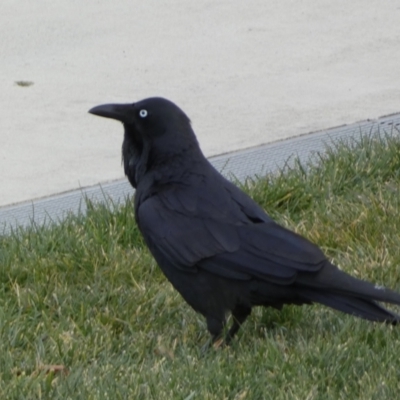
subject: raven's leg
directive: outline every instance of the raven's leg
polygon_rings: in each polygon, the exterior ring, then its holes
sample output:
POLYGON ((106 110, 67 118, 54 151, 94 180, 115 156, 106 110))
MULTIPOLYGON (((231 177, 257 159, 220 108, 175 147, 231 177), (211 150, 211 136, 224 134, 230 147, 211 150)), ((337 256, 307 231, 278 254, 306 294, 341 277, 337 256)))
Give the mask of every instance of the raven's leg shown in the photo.
POLYGON ((232 310, 233 323, 225 338, 224 343, 225 345, 229 345, 231 341, 235 335, 238 331, 240 327, 246 319, 251 313, 251 307, 246 306, 242 305, 237 305, 233 311, 232 310))
POLYGON ((204 346, 202 346, 202 353, 203 353, 209 349, 212 344, 216 347, 219 347, 222 341, 222 334, 225 326, 226 320, 225 322, 225 317, 219 318, 212 317, 207 315, 206 320, 207 324, 207 328, 211 335, 211 340, 208 340, 204 346))
POLYGON ((207 327, 212 337, 212 342, 214 343, 221 339, 223 330, 225 326, 225 318, 221 319, 218 319, 214 317, 207 317, 207 327))

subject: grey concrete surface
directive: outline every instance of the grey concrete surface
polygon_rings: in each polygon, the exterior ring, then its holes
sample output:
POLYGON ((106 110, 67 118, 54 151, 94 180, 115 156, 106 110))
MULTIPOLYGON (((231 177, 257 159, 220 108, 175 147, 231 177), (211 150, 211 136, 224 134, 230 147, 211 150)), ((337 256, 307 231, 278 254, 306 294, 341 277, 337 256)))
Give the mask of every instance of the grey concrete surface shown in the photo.
POLYGON ((0 6, 0 88, 0 207, 122 178, 123 172, 120 163, 122 127, 114 122, 88 115, 87 110, 95 105, 107 102, 129 102, 156 95, 167 97, 182 107, 190 117, 203 149, 209 156, 267 143, 293 136, 400 112, 400 2, 375 0, 302 0, 196 1, 78 0, 2 0, 0 6), (28 86, 17 85, 22 81, 33 82, 28 86))

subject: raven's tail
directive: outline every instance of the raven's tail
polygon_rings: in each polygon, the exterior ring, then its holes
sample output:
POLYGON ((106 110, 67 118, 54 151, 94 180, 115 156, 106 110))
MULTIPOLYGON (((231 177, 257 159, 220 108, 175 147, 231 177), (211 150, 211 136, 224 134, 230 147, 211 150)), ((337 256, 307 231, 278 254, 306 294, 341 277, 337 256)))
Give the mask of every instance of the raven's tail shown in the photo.
POLYGON ((298 294, 303 298, 312 302, 317 302, 349 314, 373 321, 395 324, 400 322, 400 316, 386 309, 376 302, 384 302, 400 305, 400 294, 393 291, 353 277, 340 270, 332 264, 326 264, 318 274, 312 277, 300 274, 296 282, 298 289, 298 294))
POLYGON ((394 324, 400 323, 400 316, 391 312, 378 304, 374 300, 370 300, 349 296, 339 295, 331 293, 326 293, 315 291, 308 291, 306 290, 301 292, 301 295, 308 300, 312 302, 317 302, 346 313, 357 316, 361 318, 377 322, 384 322, 394 324))

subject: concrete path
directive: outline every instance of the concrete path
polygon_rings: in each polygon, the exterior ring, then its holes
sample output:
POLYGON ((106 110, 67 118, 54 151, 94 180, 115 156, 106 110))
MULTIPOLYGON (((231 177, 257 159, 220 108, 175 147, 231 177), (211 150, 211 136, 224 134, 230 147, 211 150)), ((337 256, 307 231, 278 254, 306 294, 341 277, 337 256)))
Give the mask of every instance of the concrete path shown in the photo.
POLYGON ((301 0, 196 1, 70 0, 2 0, 0 6, 0 88, 0 207, 121 178, 123 174, 120 162, 122 127, 114 122, 87 114, 87 110, 95 105, 108 102, 130 102, 154 95, 167 97, 182 107, 190 117, 206 155, 214 155, 332 127, 400 112, 400 2, 375 0, 301 0))

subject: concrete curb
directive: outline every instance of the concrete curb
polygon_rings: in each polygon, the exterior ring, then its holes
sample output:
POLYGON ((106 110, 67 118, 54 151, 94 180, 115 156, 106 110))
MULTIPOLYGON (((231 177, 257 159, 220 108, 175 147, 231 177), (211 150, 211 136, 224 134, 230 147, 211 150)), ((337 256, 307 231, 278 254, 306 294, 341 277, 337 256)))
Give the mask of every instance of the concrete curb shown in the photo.
MULTIPOLYGON (((393 134, 400 134, 400 113, 371 121, 368 121, 326 130, 260 146, 217 156, 210 159, 214 167, 230 179, 242 181, 249 177, 264 176, 282 169, 286 164, 291 164, 296 157, 303 163, 307 162, 313 154, 324 152, 328 145, 342 140, 350 140, 359 138, 364 135, 384 133, 393 134)), ((116 181, 105 183, 68 192, 49 197, 0 208, 0 232, 7 234, 14 228, 27 226, 31 224, 41 225, 61 220, 71 213, 75 214, 80 212, 85 213, 86 209, 85 197, 94 202, 110 201, 116 205, 134 192, 127 180, 123 179, 116 181)))

